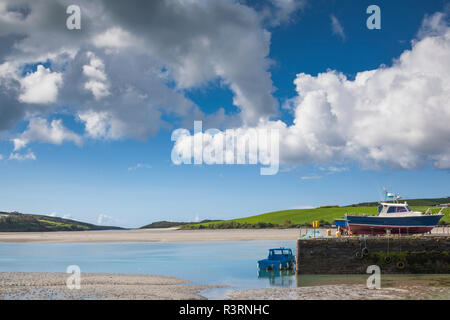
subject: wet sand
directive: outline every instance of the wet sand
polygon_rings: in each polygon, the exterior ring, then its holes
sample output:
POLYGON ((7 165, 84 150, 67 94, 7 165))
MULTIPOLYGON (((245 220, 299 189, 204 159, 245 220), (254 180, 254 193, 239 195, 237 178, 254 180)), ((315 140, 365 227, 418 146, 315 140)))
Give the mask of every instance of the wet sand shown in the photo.
MULTIPOLYGON (((65 285, 70 274, 64 273, 10 272, 0 272, 0 299, 27 300, 79 300, 116 300, 120 299, 143 300, 192 300, 205 299, 201 294, 204 289, 218 288, 222 286, 192 285, 187 281, 172 277, 151 275, 127 274, 81 274, 80 289, 70 289, 65 285)), ((273 288, 248 290, 230 291, 225 299, 254 300, 369 300, 380 299, 384 300, 399 299, 437 299, 450 300, 450 289, 448 285, 448 279, 429 286, 429 280, 424 281, 420 280, 403 282, 392 286, 385 286, 377 290, 370 290, 360 283, 314 285, 291 288, 273 288)))
POLYGON ((425 274, 421 275, 405 274, 403 275, 382 275, 381 284, 381 289, 368 289, 366 286, 367 275, 301 275, 298 279, 298 286, 293 288, 273 288, 233 291, 227 293, 227 298, 232 299, 255 300, 255 299, 272 300, 386 300, 397 299, 405 300, 450 300, 450 275, 446 274, 425 274))
POLYGON ((128 230, 106 231, 74 231, 52 232, 0 232, 0 242, 30 243, 34 242, 39 243, 61 243, 92 242, 173 242, 196 241, 229 241, 252 240, 296 240, 299 235, 299 229, 248 229, 204 230, 180 230, 173 227, 168 229, 148 229, 128 230))
POLYGON ((427 300, 431 299, 446 300, 450 299, 450 287, 431 287, 411 286, 396 288, 367 289, 364 285, 325 285, 323 286, 300 287, 294 288, 276 288, 249 290, 233 291, 227 294, 227 299, 238 300, 390 300, 394 299, 397 300, 401 299, 412 300, 427 300))
POLYGON ((146 300, 182 300, 187 299, 191 300, 206 299, 199 294, 202 290, 218 286, 194 285, 187 285, 188 281, 183 280, 172 277, 151 275, 123 274, 81 274, 81 278, 80 289, 70 289, 66 287, 66 282, 70 274, 65 273, 5 272, 0 272, 0 299, 39 300, 47 300, 51 299, 62 300, 82 299, 87 300, 115 300, 119 299, 146 300))

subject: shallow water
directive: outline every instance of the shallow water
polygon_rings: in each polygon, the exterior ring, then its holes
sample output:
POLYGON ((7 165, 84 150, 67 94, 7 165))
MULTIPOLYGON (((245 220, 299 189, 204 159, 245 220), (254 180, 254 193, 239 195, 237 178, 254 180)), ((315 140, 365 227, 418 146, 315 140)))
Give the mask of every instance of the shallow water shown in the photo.
POLYGON ((46 244, 0 243, 0 272, 66 272, 68 265, 78 265, 83 273, 110 273, 151 274, 173 276, 191 281, 195 284, 210 284, 231 286, 225 289, 209 290, 203 294, 209 298, 222 298, 227 290, 262 288, 274 286, 295 286, 295 277, 292 273, 282 278, 282 282, 273 281, 273 277, 258 277, 256 264, 259 259, 267 258, 268 248, 283 247, 295 249, 296 241, 234 241, 208 242, 134 243, 80 243, 46 244))
MULTIPOLYGON (((302 275, 297 278, 292 272, 282 271, 258 274, 256 263, 260 259, 266 258, 269 248, 284 247, 295 249, 296 240, 271 241, 239 241, 147 243, 80 243, 46 244, 0 243, 0 272, 66 272, 68 265, 78 265, 83 273, 113 273, 150 274, 172 276, 191 281, 195 284, 224 285, 228 287, 204 290, 201 294, 210 299, 223 299, 228 291, 235 290, 275 287, 288 287, 335 284, 365 284, 369 275, 302 275)), ((407 282, 415 281, 421 285, 432 285, 437 282, 447 287, 450 283, 450 276, 388 275, 382 277, 382 286, 393 286, 407 282)))

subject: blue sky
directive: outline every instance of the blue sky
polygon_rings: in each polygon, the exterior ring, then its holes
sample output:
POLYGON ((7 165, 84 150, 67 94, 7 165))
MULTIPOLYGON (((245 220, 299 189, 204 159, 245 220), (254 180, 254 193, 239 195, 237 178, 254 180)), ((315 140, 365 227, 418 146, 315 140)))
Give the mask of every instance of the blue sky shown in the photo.
MULTIPOLYGON (((59 86, 58 98, 52 101, 51 109, 39 106, 33 109, 27 106, 23 117, 15 119, 15 124, 0 132, 0 178, 0 210, 65 216, 88 222, 112 224, 127 227, 138 227, 157 220, 188 221, 207 219, 225 219, 252 215, 277 210, 380 200, 383 186, 408 198, 449 196, 449 168, 426 157, 426 140, 423 149, 417 149, 414 142, 404 152, 420 159, 412 165, 371 159, 352 158, 348 153, 318 159, 316 153, 311 153, 305 158, 292 156, 295 160, 284 160, 283 152, 287 149, 280 148, 282 163, 278 175, 260 176, 260 165, 174 165, 170 157, 173 144, 170 138, 173 129, 184 127, 192 131, 194 111, 162 114, 160 122, 143 135, 134 132, 142 126, 140 122, 127 123, 127 132, 119 135, 96 138, 87 134, 86 123, 76 116, 87 110, 79 111, 77 104, 92 105, 101 100, 69 95, 59 86), (79 145, 66 136, 60 141, 41 138, 28 138, 25 147, 14 150, 12 140, 27 131, 31 117, 38 116, 50 121, 60 119, 65 129, 84 139, 79 145), (10 159, 13 153, 24 155, 32 153, 36 159, 20 160, 10 159)), ((446 1, 349 1, 308 1, 299 9, 291 12, 288 21, 260 21, 254 29, 270 32, 269 54, 264 57, 271 65, 267 68, 274 90, 272 95, 279 105, 275 113, 270 115, 271 121, 280 120, 290 127, 294 122, 296 110, 283 108, 288 101, 303 106, 294 82, 300 72, 314 77, 330 70, 341 72, 351 83, 358 72, 393 66, 393 60, 399 58, 404 51, 412 49, 412 40, 420 41, 430 35, 417 37, 425 18, 446 10, 446 1), (368 16, 365 11, 370 4, 377 4, 381 9, 381 30, 368 30, 365 23, 368 16), (344 38, 332 31, 331 15, 335 16, 344 30, 344 38)), ((179 86, 185 80, 174 75, 166 84, 175 100, 180 94, 199 108, 203 117, 214 116, 220 108, 224 108, 227 119, 219 123, 220 129, 236 126, 234 121, 246 107, 232 101, 237 93, 231 89, 232 76, 213 76, 194 85, 179 86)), ((19 63, 21 72, 19 79, 38 72, 37 65, 41 64, 53 74, 66 72, 59 58, 41 60, 25 55, 19 63)), ((100 51, 94 53, 103 59, 111 96, 119 87, 114 81, 108 55, 100 51)), ((436 159, 445 159, 449 151, 433 149, 436 159)), ((11 55, 0 56, 0 64, 12 60, 11 55)), ((176 70, 173 61, 165 62, 170 70, 176 70)), ((151 98, 156 89, 149 84, 148 93, 151 98)), ((438 107, 450 113, 448 102, 438 107)), ((155 104, 165 107, 166 100, 159 99, 155 104)), ((449 140, 448 131, 442 131, 444 141, 449 140)), ((236 59, 232 51, 225 55, 231 60, 236 59)), ((375 116, 373 120, 383 127, 383 121, 375 116)), ((259 15, 258 6, 249 7, 259 15)), ((107 107, 114 108, 114 99, 107 107)), ((124 109, 131 114, 135 108, 124 109)), ((0 43, 6 38, 2 33, 0 43)), ((120 119, 126 116, 117 113, 120 119)), ((68 83, 64 75, 64 85, 68 83)))

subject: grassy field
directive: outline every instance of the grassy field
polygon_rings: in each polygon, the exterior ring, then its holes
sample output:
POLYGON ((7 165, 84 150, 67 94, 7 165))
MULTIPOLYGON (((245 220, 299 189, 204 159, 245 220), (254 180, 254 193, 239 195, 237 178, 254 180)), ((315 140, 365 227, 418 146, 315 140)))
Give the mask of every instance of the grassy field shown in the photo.
POLYGON ((180 222, 164 221, 160 221, 154 222, 150 224, 140 227, 140 229, 146 229, 163 228, 167 228, 176 227, 189 224, 204 223, 220 221, 221 220, 203 220, 199 222, 180 222))
MULTIPOLYGON (((207 223, 203 223, 187 225, 182 226, 183 229, 190 229, 213 228, 221 229, 234 228, 273 228, 286 227, 311 226, 312 222, 316 220, 320 222, 320 225, 327 225, 332 224, 335 218, 343 218, 346 213, 357 215, 367 214, 372 215, 377 214, 377 206, 369 207, 339 207, 327 208, 305 209, 297 209, 271 212, 244 218, 221 221, 207 223)), ((450 209, 443 209, 445 216, 442 220, 448 223, 450 222, 450 209)), ((426 211, 428 207, 424 206, 411 206, 412 210, 417 211, 426 211)), ((440 209, 436 208, 432 208, 433 213, 437 213, 440 209)))

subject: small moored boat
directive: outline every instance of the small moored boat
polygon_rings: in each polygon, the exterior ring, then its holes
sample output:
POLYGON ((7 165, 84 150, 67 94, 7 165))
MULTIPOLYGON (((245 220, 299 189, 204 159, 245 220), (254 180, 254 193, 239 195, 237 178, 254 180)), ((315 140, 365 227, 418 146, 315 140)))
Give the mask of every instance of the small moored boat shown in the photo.
POLYGON ((294 269, 295 263, 295 255, 293 255, 292 250, 288 248, 274 248, 269 250, 269 254, 267 259, 259 260, 257 264, 259 270, 264 270, 268 271, 277 270, 285 270, 294 269))

